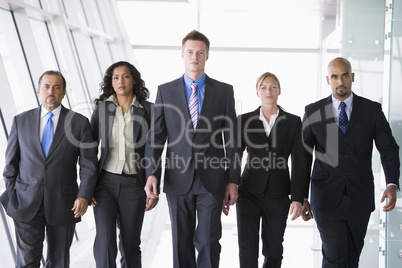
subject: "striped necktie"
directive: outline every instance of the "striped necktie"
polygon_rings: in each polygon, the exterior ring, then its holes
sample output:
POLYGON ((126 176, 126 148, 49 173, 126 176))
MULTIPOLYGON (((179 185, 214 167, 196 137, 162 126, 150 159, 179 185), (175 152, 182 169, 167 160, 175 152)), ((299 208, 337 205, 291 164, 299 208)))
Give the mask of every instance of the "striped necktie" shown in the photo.
POLYGON ((43 131, 42 138, 42 147, 45 157, 47 157, 54 135, 53 126, 52 116, 55 115, 51 112, 48 112, 47 115, 48 119, 43 131))
POLYGON ((190 114, 191 119, 193 124, 193 128, 195 129, 198 121, 198 117, 199 107, 197 91, 198 86, 196 82, 193 82, 191 85, 192 92, 188 101, 188 106, 190 114))

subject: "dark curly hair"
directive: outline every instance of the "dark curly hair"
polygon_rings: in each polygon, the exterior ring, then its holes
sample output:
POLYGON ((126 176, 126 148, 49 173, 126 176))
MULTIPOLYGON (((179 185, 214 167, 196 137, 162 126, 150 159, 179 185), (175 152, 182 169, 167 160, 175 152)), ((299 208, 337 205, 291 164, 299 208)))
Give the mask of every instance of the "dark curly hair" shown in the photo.
POLYGON ((120 61, 113 64, 106 70, 102 83, 100 83, 100 91, 101 95, 92 102, 96 105, 100 102, 105 100, 115 93, 115 92, 112 86, 112 82, 113 70, 117 67, 123 66, 127 66, 135 82, 133 89, 133 93, 138 101, 141 102, 149 98, 149 90, 145 86, 145 82, 141 78, 141 74, 133 65, 128 62, 124 61, 120 61))

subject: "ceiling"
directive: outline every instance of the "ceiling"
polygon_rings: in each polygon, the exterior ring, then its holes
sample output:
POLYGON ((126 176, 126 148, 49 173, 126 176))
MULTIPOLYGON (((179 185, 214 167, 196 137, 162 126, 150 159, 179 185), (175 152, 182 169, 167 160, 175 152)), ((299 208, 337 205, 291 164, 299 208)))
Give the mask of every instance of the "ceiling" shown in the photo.
POLYGON ((335 17, 337 13, 340 0, 288 0, 284 1, 272 0, 205 0, 198 0, 116 0, 120 1, 149 2, 151 1, 156 2, 167 3, 171 2, 172 3, 195 3, 202 9, 206 7, 224 11, 247 12, 266 10, 269 12, 271 10, 279 10, 283 12, 283 16, 289 16, 296 15, 301 13, 306 14, 319 14, 325 17, 335 17))

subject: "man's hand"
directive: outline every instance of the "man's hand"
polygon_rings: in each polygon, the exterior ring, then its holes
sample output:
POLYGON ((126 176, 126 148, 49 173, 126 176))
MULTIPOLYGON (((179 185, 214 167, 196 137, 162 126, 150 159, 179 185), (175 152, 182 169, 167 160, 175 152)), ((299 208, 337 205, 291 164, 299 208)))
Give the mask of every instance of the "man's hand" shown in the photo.
POLYGON ((291 203, 290 212, 289 214, 292 215, 291 220, 293 221, 299 217, 301 216, 302 208, 302 203, 301 203, 297 201, 294 201, 291 203))
POLYGON ((74 203, 74 205, 72 209, 73 212, 74 210, 74 217, 77 218, 83 216, 86 212, 89 205, 89 203, 86 199, 82 198, 77 198, 74 203))
POLYGON ((147 195, 146 200, 146 204, 145 211, 149 211, 153 209, 157 204, 159 200, 159 198, 149 198, 147 195))
POLYGON ((96 206, 97 202, 94 196, 93 195, 91 202, 91 206, 94 207, 96 206))
POLYGON ((381 203, 383 203, 387 197, 388 199, 388 201, 386 205, 384 205, 383 210, 384 212, 388 212, 393 210, 395 206, 397 199, 397 194, 396 196, 397 188, 395 185, 391 185, 387 187, 383 194, 381 199, 381 203))
POLYGON ((148 198, 153 199, 155 199, 159 197, 158 195, 157 188, 157 179, 154 175, 150 175, 147 179, 146 185, 145 185, 144 189, 148 198))
POLYGON ((311 209, 310 204, 308 200, 304 200, 304 203, 303 203, 301 215, 304 221, 309 221, 307 220, 313 219, 313 215, 311 209))
POLYGON ((227 216, 229 212, 229 206, 234 205, 236 202, 239 195, 238 193, 238 189, 237 184, 233 183, 228 183, 226 187, 225 198, 223 203, 223 207, 222 209, 223 213, 227 216))
POLYGON ((227 206, 225 203, 225 201, 223 201, 222 207, 222 211, 226 217, 227 216, 228 216, 230 208, 228 204, 227 206))

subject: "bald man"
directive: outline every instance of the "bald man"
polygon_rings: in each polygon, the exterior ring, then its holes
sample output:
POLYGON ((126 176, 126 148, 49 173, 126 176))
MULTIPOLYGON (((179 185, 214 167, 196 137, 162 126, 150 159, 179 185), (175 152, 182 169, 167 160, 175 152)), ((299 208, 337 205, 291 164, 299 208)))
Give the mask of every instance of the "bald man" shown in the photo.
MULTIPOLYGON (((384 170, 387 187, 382 195, 381 202, 388 198, 387 204, 382 208, 386 212, 394 209, 396 201, 396 192, 399 187, 400 166, 399 153, 399 148, 393 136, 380 104, 359 96, 352 92, 352 85, 355 77, 350 62, 343 58, 334 58, 328 66, 327 82, 333 93, 328 97, 306 106, 303 122, 303 137, 306 149, 311 153, 315 151, 315 158, 310 180, 311 184, 311 209, 308 199, 304 201, 302 216, 304 220, 315 218, 322 242, 323 267, 358 267, 359 259, 364 243, 367 227, 371 212, 375 210, 374 193, 374 179, 372 171, 372 162, 373 140, 381 156, 381 162, 384 170)), ((308 160, 310 168, 313 159, 311 154, 308 160)), ((306 189, 306 198, 309 190, 306 189)))

